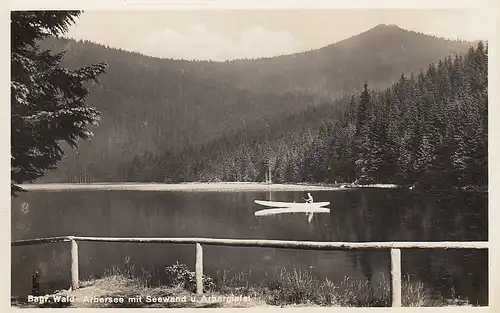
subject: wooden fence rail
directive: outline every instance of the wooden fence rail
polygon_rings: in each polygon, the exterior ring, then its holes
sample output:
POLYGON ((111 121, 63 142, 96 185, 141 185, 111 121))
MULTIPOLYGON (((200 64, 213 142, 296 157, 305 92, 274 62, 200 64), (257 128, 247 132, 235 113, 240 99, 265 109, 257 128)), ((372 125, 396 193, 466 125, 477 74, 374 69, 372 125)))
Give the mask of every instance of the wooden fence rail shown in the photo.
POLYGON ((78 241, 97 242, 142 243, 148 243, 195 244, 196 262, 196 290, 197 294, 203 294, 203 252, 202 245, 232 246, 235 247, 258 247, 288 249, 317 250, 338 250, 342 251, 353 250, 388 250, 390 253, 391 264, 390 268, 391 286, 391 303, 393 307, 401 307, 401 249, 488 249, 488 242, 481 241, 469 242, 351 242, 325 242, 303 241, 291 241, 256 239, 229 239, 207 238, 157 238, 93 237, 64 236, 60 237, 51 237, 12 241, 10 246, 21 246, 62 242, 71 242, 71 272, 72 288, 76 290, 79 286, 78 241))

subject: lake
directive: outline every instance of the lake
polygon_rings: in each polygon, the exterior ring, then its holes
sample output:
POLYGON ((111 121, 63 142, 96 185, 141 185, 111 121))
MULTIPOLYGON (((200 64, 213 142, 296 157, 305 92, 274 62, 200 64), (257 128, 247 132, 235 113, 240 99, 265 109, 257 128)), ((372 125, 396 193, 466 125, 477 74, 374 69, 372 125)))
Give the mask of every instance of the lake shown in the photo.
MULTIPOLYGON (((302 202, 308 190, 298 191, 236 191, 232 192, 137 191, 32 191, 12 200, 12 240, 54 236, 167 237, 195 237, 335 241, 488 241, 487 217, 488 193, 464 192, 419 192, 402 189, 379 189, 371 188, 333 191, 312 191, 315 201, 330 201, 331 213, 315 214, 310 224, 305 213, 255 217, 254 212, 263 208, 253 202, 255 199, 302 202)), ((282 268, 310 269, 317 277, 340 281, 346 276, 356 279, 370 278, 375 286, 382 274, 389 278, 389 253, 382 251, 367 252, 313 251, 261 248, 217 247, 205 246, 204 251, 204 271, 209 277, 225 272, 246 272, 251 282, 256 283, 282 268)), ((486 250, 437 250, 402 250, 402 267, 404 279, 420 280, 435 293, 448 297, 458 296, 478 305, 488 305, 488 254, 486 250)), ((163 283, 163 268, 177 262, 186 264, 194 271, 195 245, 109 243, 81 242, 79 246, 80 280, 100 276, 114 267, 122 269, 134 267, 135 274, 148 276, 153 283, 163 283)), ((25 295, 31 293, 31 275, 36 270, 40 271, 42 285, 66 289, 70 284, 70 263, 69 242, 12 248, 12 295, 25 295)))

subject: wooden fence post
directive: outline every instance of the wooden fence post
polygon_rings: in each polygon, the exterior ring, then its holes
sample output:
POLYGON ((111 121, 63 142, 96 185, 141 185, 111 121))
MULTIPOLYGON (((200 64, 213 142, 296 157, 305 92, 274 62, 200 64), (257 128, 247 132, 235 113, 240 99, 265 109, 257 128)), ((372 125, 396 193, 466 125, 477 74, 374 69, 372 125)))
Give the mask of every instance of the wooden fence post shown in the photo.
POLYGON ((392 302, 391 300, 392 307, 402 307, 401 286, 401 250, 392 248, 390 252, 391 256, 391 296, 392 302))
POLYGON ((196 293, 199 295, 203 294, 203 250, 201 244, 197 243, 196 244, 196 293))
POLYGON ((76 241, 77 240, 72 239, 71 242, 71 277, 72 285, 71 283, 72 290, 75 290, 79 288, 79 272, 78 251, 78 245, 76 241))

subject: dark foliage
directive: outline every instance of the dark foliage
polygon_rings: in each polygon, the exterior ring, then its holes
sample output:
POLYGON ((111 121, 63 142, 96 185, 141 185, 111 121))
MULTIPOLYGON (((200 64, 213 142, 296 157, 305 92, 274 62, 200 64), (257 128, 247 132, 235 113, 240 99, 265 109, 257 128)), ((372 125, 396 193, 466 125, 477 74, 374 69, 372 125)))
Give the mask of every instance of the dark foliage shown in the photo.
MULTIPOLYGON (((382 183, 416 184, 426 189, 475 186, 487 186, 487 98, 487 48, 480 42, 476 48, 471 48, 464 57, 450 57, 429 66, 426 71, 409 77, 401 76, 399 81, 386 90, 377 92, 369 89, 366 82, 360 96, 338 101, 335 106, 325 105, 310 111, 276 120, 274 126, 261 130, 223 138, 199 147, 187 149, 178 154, 159 157, 149 155, 139 159, 137 166, 148 173, 162 173, 164 181, 262 181, 266 171, 271 170, 273 179, 278 182, 313 182, 356 181, 363 184, 382 183), (335 107, 334 113, 326 111, 335 107)), ((152 176, 146 175, 143 180, 147 180, 152 176)))
POLYGON ((55 168, 64 155, 59 142, 64 141, 72 147, 76 147, 77 139, 89 139, 92 134, 88 128, 88 124, 96 124, 100 113, 85 101, 89 93, 83 84, 88 81, 95 81, 98 75, 103 74, 105 67, 103 63, 73 70, 69 70, 61 65, 62 52, 54 54, 47 50, 40 50, 37 42, 49 36, 56 36, 66 31, 80 13, 76 11, 13 11, 11 15, 11 153, 11 192, 13 196, 22 189, 14 184, 34 181, 44 175, 45 171, 55 168))

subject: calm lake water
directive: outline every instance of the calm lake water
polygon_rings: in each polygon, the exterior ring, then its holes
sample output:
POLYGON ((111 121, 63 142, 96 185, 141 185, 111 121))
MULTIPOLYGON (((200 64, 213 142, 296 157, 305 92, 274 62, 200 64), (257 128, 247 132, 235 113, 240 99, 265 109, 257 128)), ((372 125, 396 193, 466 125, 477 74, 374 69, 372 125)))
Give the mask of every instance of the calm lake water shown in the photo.
MULTIPOLYGON (((330 201, 330 214, 315 214, 310 224, 305 214, 286 214, 274 216, 255 217, 254 212, 263 208, 253 203, 255 199, 302 202, 307 192, 225 192, 95 191, 32 191, 12 200, 12 240, 51 236, 176 237, 199 237, 331 241, 487 241, 487 193, 420 193, 407 190, 381 189, 360 189, 345 191, 312 191, 315 201, 330 201)), ((216 247, 205 246, 204 251, 205 275, 214 276, 223 272, 247 272, 250 282, 258 282, 283 267, 309 269, 320 278, 340 281, 346 276, 356 279, 371 278, 374 286, 381 276, 389 277, 389 254, 385 252, 326 252, 260 248, 216 247)), ((454 295, 469 299, 473 304, 486 305, 488 293, 488 254, 485 250, 402 250, 403 275, 426 284, 435 293, 450 297, 454 295)), ((114 266, 123 269, 133 264, 136 274, 150 276, 152 281, 162 282, 164 267, 178 262, 186 264, 194 271, 195 245, 100 243, 80 242, 79 246, 80 278, 99 277, 114 266)), ((31 290, 31 274, 36 270, 41 271, 42 285, 68 288, 70 281, 70 263, 69 242, 12 248, 12 295, 28 295, 31 290)))

